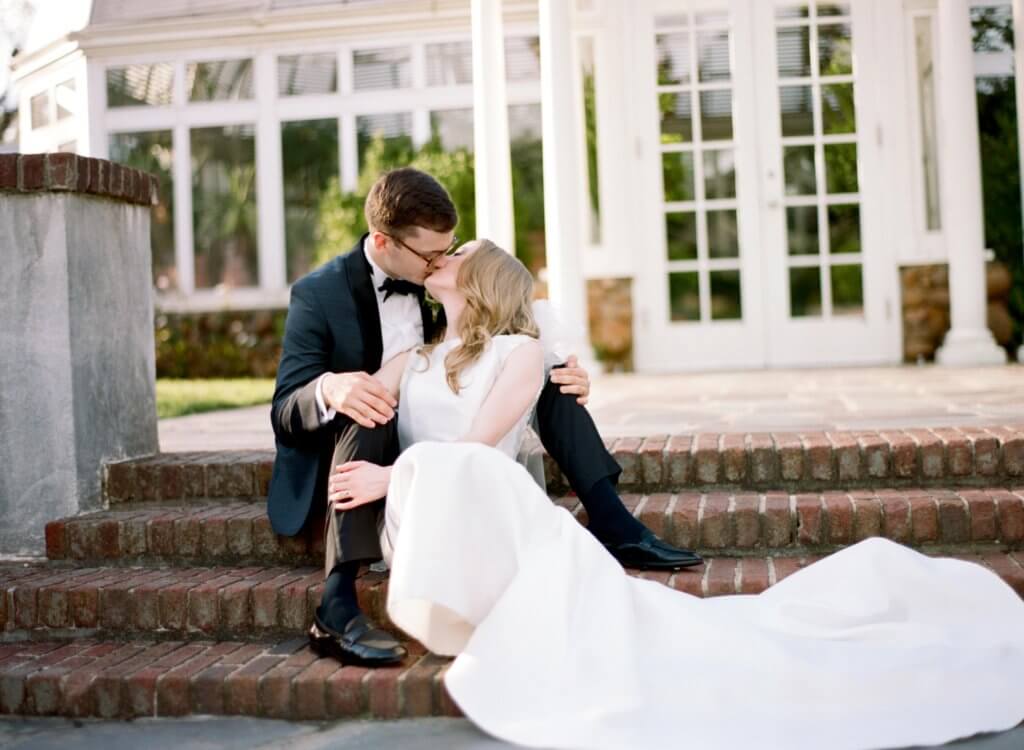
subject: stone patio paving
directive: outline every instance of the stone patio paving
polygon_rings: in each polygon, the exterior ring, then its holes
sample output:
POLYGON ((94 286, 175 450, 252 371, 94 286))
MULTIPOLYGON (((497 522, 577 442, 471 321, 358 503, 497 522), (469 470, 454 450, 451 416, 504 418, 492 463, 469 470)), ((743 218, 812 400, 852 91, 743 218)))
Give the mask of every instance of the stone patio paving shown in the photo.
MULTIPOLYGON (((1000 424, 1024 424, 1024 366, 1016 364, 999 367, 954 369, 935 366, 788 370, 662 375, 604 375, 595 378, 589 408, 603 435, 610 437, 702 432, 808 431, 1000 424)), ((238 449, 273 450, 267 405, 161 420, 159 424, 161 451, 238 449)))

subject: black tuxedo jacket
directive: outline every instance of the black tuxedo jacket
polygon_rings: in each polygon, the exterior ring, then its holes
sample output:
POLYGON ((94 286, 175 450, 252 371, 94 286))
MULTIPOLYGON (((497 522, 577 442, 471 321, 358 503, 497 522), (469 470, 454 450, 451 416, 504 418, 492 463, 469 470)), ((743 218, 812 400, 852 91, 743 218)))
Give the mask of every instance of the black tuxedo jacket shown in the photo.
MULTIPOLYGON (((370 266, 363 251, 364 235, 348 254, 336 257, 293 284, 271 413, 277 451, 268 495, 268 514, 275 532, 291 536, 299 532, 307 520, 315 497, 324 498, 336 432, 350 419, 340 414, 327 424, 321 425, 315 399, 315 381, 326 372, 376 372, 381 366, 382 349, 381 326, 370 266)), ((442 321, 435 322, 420 296, 425 338, 429 340, 442 321)))

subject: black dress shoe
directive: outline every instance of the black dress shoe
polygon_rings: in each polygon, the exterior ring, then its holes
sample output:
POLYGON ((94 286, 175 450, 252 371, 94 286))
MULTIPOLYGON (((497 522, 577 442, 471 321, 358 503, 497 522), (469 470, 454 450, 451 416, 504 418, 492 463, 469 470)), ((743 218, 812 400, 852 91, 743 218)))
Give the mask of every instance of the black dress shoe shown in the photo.
POLYGON ((392 665, 401 662, 407 654, 407 650, 391 634, 375 625, 368 617, 361 613, 351 619, 340 632, 326 626, 315 613, 314 622, 309 631, 309 640, 312 650, 319 655, 333 657, 345 665, 355 665, 371 667, 392 665))
POLYGON ((673 546, 660 539, 648 530, 639 541, 619 544, 605 544, 606 549, 625 567, 629 568, 649 570, 674 570, 699 565, 705 561, 694 552, 673 546))

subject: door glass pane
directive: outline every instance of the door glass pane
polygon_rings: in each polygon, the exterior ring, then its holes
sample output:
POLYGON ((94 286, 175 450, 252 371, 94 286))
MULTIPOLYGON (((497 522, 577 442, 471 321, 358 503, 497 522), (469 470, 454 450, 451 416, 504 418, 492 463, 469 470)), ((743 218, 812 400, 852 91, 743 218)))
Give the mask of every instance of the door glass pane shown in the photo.
POLYGON ((697 258, 697 247, 696 214, 689 212, 681 213, 673 212, 666 214, 666 235, 669 260, 692 260, 697 258))
POLYGON ((846 144, 825 144, 824 153, 826 171, 827 189, 828 193, 853 193, 858 191, 857 166, 857 146, 854 142, 846 144))
POLYGON ((670 320, 675 321, 700 321, 700 306, 698 274, 694 272, 674 272, 669 274, 669 288, 670 320))
POLYGON ((730 64, 729 31, 701 31, 697 36, 699 76, 701 81, 711 81, 728 80, 730 76, 730 64))
POLYGON ((862 266, 858 265, 831 266, 830 278, 832 289, 832 310, 835 315, 864 315, 863 301, 862 266))
POLYGON ((661 114, 661 142, 666 144, 688 142, 692 142, 692 118, 691 95, 688 91, 679 93, 664 93, 659 95, 659 103, 661 114))
POLYGON ((790 297, 790 317, 799 317, 818 316, 822 315, 821 298, 820 269, 816 266, 802 268, 789 268, 790 297))
POLYGON ((814 131, 812 88, 808 86, 785 86, 780 88, 781 129, 783 137, 812 135, 814 131))
POLYGON ((673 85, 686 84, 690 82, 689 32, 677 32, 660 34, 656 35, 657 75, 657 84, 662 85, 673 85))
POLYGON ((786 195, 812 195, 816 193, 816 178, 813 146, 788 146, 783 149, 784 156, 785 188, 786 195))
POLYGON ((701 123, 703 141, 718 140, 731 140, 733 136, 732 111, 732 90, 727 90, 700 91, 701 123))
POLYGON ((323 229, 321 221, 322 203, 332 182, 337 180, 339 170, 338 147, 338 125, 336 119, 325 119, 281 123, 281 134, 287 279, 290 283, 312 270, 317 254, 317 245, 323 229))
POLYGON ((278 56, 277 60, 278 78, 278 92, 280 96, 289 96, 323 94, 333 93, 337 91, 337 56, 333 53, 323 53, 319 54, 278 56))
POLYGON ((254 98, 253 70, 252 59, 239 59, 190 63, 186 68, 186 89, 188 93, 188 100, 192 102, 242 100, 254 98))
POLYGON ((258 284, 258 220, 256 198, 255 128, 251 125, 201 128, 191 130, 193 221, 195 260, 195 284, 197 288, 208 288, 220 285, 228 287, 250 287, 258 284))
POLYGON ((822 101, 822 118, 823 130, 824 134, 849 133, 855 132, 855 112, 853 83, 821 85, 822 101))
POLYGON ((852 253, 861 252, 859 218, 859 204, 854 204, 828 205, 828 214, 830 249, 831 254, 852 253))
POLYGON ((819 254, 817 206, 811 206, 795 206, 787 207, 787 234, 789 255, 798 255, 819 254))
POLYGON ((408 88, 411 84, 411 52, 408 46, 356 51, 353 56, 353 78, 355 90, 393 89, 408 88))
POLYGON ((713 320, 742 319, 742 310, 740 280, 740 270, 729 270, 727 271, 710 271, 711 309, 711 316, 713 320))
POLYGON ((695 198, 693 152, 669 152, 662 155, 664 197, 665 201, 689 201, 695 198))
POLYGON ((731 209, 707 211, 708 243, 709 256, 713 258, 735 258, 739 256, 736 210, 731 209))
POLYGON ((736 196, 735 153, 732 149, 706 150, 703 155, 704 159, 705 199, 723 199, 732 198, 736 196))
POLYGON ((833 23, 819 26, 818 31, 819 71, 821 76, 838 75, 852 74, 852 50, 851 29, 849 24, 841 24, 833 23))
POLYGON ((109 139, 109 155, 111 160, 156 175, 159 181, 159 203, 151 209, 150 234, 152 258, 152 275, 154 286, 161 291, 172 291, 178 288, 178 277, 175 259, 174 236, 174 197, 172 173, 173 155, 171 130, 110 134, 109 139))
POLYGON ((776 34, 777 68, 779 78, 806 77, 811 75, 810 62, 810 26, 791 26, 778 28, 776 34))

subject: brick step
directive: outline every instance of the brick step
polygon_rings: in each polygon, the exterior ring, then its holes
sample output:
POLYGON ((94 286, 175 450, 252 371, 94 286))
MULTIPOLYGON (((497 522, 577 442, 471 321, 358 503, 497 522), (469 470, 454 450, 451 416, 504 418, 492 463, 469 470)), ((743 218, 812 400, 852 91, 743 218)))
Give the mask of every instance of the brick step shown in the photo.
MULTIPOLYGON (((644 523, 668 541, 706 553, 748 554, 797 549, 822 552, 872 536, 882 536, 902 543, 956 552, 971 544, 998 544, 1005 548, 1024 547, 1024 488, 993 487, 969 489, 909 488, 789 494, 783 492, 699 493, 624 495, 625 504, 644 523)), ((231 565, 318 564, 323 560, 323 534, 316 528, 292 538, 278 536, 271 529, 263 503, 209 501, 204 504, 135 504, 50 522, 46 527, 47 554, 50 559, 107 564, 227 564, 231 565)), ((584 523, 587 517, 574 496, 556 499, 584 523)))
MULTIPOLYGON (((1024 478, 1024 424, 1003 426, 861 431, 707 434, 622 438, 606 442, 623 467, 622 489, 650 493, 699 488, 716 488, 806 491, 840 488, 899 486, 972 486, 1003 485, 1024 478)), ((186 453, 167 453, 148 458, 114 462, 104 468, 104 494, 110 503, 149 501, 187 501, 206 498, 265 498, 274 454, 268 451, 214 451, 186 453)), ((554 463, 544 455, 549 492, 561 495, 566 483, 554 463)))
MULTIPOLYGON (((0 567, 0 589, 5 593, 0 608, 0 634, 7 630, 7 637, 70 637, 94 635, 184 638, 210 637, 235 640, 300 635, 306 631, 322 593, 323 568, 244 568, 222 567, 198 568, 138 568, 108 567, 67 569, 45 564, 0 567)), ((695 595, 706 596, 741 593, 758 593, 823 554, 803 554, 771 557, 708 557, 704 565, 674 573, 630 571, 635 574, 695 595)), ((986 550, 945 556, 983 562, 1024 596, 1024 551, 986 550)), ((358 590, 362 607, 373 617, 386 624, 387 575, 370 572, 359 578, 358 590)))
MULTIPOLYGON (((293 719, 374 718, 460 714, 443 687, 442 679, 450 661, 424 652, 420 644, 410 643, 410 657, 399 667, 369 670, 315 657, 301 637, 253 641, 199 639, 195 640, 103 639, 89 633, 84 638, 0 643, 0 713, 84 717, 178 716, 188 714, 235 714, 293 719)), ((109 584, 93 582, 101 606, 91 608, 92 623, 109 617, 111 608, 133 616, 152 606, 158 617, 188 610, 188 619, 212 600, 227 603, 222 611, 233 610, 238 587, 226 582, 223 569, 193 576, 193 583, 161 584, 133 579, 121 568, 109 584), (103 592, 120 591, 115 597, 103 592)), ((759 592, 819 557, 779 557, 775 558, 713 558, 700 570, 641 575, 689 593, 704 596, 759 592)), ((3 570, 6 608, 17 620, 25 612, 58 611, 56 591, 66 591, 69 599, 91 588, 85 579, 99 571, 76 571, 80 584, 69 591, 45 577, 55 572, 41 565, 3 570)), ((1024 597, 1024 555, 1019 552, 959 556, 989 566, 1024 597)), ((307 576, 277 589, 282 604, 296 616, 312 590, 307 576)), ((249 581, 264 573, 263 593, 274 589, 275 571, 260 571, 240 580, 249 581)), ((253 600, 268 601, 255 584, 251 589, 253 600)), ((79 603, 67 610, 79 616, 79 603)), ((116 618, 124 628, 126 614, 116 618)), ((373 586, 382 589, 380 578, 373 586)))

